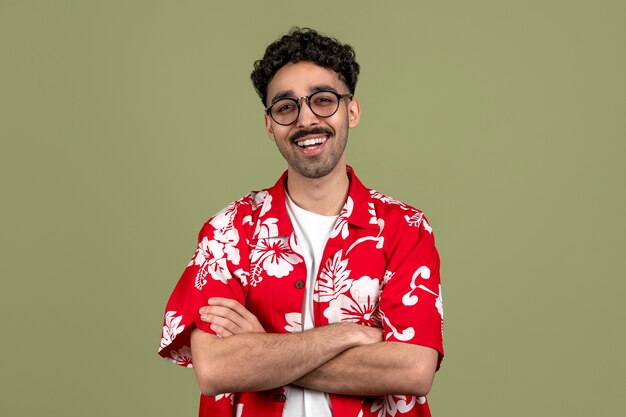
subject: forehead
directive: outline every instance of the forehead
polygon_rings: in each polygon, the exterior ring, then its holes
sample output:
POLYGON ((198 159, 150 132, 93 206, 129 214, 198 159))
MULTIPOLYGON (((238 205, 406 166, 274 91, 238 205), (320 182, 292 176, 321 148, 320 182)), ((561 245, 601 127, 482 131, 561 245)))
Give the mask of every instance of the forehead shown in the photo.
POLYGON ((345 84, 339 79, 339 74, 332 70, 320 66, 311 62, 299 62, 297 63, 289 63, 283 66, 274 76, 268 85, 267 96, 270 101, 279 93, 292 92, 294 96, 300 97, 309 94, 319 86, 328 86, 338 91, 342 92, 346 89, 345 84))

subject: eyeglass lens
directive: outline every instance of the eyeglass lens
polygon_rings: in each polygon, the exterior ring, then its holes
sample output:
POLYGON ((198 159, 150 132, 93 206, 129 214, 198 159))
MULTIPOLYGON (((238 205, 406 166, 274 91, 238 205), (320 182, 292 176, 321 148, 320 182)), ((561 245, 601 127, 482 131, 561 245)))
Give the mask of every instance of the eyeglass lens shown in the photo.
MULTIPOLYGON (((330 117, 338 110, 339 100, 336 94, 332 92, 320 91, 309 96, 308 103, 312 112, 319 117, 330 117)), ((300 111, 298 101, 291 98, 287 98, 276 101, 270 108, 270 115, 278 124, 288 125, 294 123, 297 119, 300 111)))

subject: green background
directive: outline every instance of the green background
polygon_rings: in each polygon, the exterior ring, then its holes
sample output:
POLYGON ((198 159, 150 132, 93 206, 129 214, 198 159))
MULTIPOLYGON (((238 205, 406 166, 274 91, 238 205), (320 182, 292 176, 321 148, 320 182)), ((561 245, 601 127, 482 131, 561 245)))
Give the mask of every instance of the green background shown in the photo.
POLYGON ((213 2, 207 1, 0 1, 1 269, 0 416, 194 416, 198 393, 192 371, 169 364, 156 356, 165 301, 195 248, 197 231, 209 216, 246 192, 272 185, 286 165, 263 130, 262 107, 248 79, 253 61, 261 57, 265 46, 294 25, 311 26, 353 45, 363 69, 356 92, 362 107, 362 123, 350 136, 348 159, 365 184, 425 210, 434 229, 442 259, 446 328, 446 357, 430 397, 433 416, 612 416, 621 414, 626 380, 624 309, 626 82, 626 8, 623 1, 446 1, 434 2, 314 1, 213 2))

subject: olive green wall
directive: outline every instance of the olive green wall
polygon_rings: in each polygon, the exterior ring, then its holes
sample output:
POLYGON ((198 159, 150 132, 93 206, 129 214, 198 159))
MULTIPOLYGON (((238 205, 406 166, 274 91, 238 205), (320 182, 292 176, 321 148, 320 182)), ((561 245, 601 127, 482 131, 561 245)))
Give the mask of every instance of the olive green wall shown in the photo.
POLYGON ((192 253, 198 228, 210 215, 249 190, 270 186, 286 166, 264 132, 261 106, 248 80, 252 62, 261 57, 264 47, 294 25, 311 26, 353 45, 363 69, 357 90, 362 106, 362 124, 351 134, 348 158, 365 184, 424 209, 436 234, 441 257, 446 309, 446 357, 430 398, 434 416, 614 416, 625 410, 620 397, 626 387, 624 308, 626 83, 626 8, 623 1, 403 1, 231 2, 189 1, 0 1, 0 84, 1 278, 0 415, 9 417, 136 416, 192 416, 197 414, 197 391, 192 371, 170 365, 156 356, 165 301, 192 253))

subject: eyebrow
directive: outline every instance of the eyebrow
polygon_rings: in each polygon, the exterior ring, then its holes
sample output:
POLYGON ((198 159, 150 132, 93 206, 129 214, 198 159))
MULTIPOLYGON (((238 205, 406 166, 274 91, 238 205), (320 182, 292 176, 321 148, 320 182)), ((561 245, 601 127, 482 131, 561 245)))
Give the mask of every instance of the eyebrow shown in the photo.
POLYGON ((277 93, 270 102, 270 103, 274 103, 279 100, 286 98, 293 98, 294 96, 294 94, 292 90, 286 90, 277 93))
MULTIPOLYGON (((287 98, 295 99, 296 98, 293 90, 285 90, 277 93, 270 102, 272 104, 279 100, 287 98)), ((313 86, 309 90, 309 95, 313 94, 320 91, 329 91, 337 93, 337 90, 333 87, 329 85, 325 84, 321 84, 313 86)))

